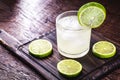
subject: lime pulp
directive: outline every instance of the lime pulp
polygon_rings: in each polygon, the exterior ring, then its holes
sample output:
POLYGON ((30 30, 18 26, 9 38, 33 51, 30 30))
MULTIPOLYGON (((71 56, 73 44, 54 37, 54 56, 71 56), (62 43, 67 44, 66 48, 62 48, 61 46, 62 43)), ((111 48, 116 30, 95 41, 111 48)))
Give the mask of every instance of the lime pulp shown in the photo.
POLYGON ((66 59, 64 60, 60 60, 62 61, 58 62, 57 67, 58 71, 62 74, 67 76, 68 77, 74 77, 78 76, 82 69, 82 65, 77 61, 72 59, 66 59))
POLYGON ((116 51, 116 48, 114 44, 110 42, 106 41, 99 41, 97 42, 93 45, 92 50, 94 55, 100 58, 109 58, 115 55, 116 51))
POLYGON ((100 26, 104 21, 106 17, 106 10, 102 4, 95 2, 90 2, 85 4, 81 7, 80 8, 78 11, 78 19, 79 23, 83 26, 94 28, 100 27, 100 26))
POLYGON ((34 55, 33 56, 41 58, 49 56, 52 52, 52 45, 50 41, 43 39, 40 39, 32 41, 29 45, 29 50, 30 54, 34 55))

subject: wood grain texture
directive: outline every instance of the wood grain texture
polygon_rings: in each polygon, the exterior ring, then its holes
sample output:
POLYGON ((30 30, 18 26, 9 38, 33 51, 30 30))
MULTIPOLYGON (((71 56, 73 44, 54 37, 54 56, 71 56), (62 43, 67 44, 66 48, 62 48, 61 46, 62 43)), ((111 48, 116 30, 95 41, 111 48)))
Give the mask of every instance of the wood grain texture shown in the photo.
MULTIPOLYGON (((19 57, 22 61, 27 63, 28 64, 40 74, 40 75, 44 76, 45 79, 49 80, 67 80, 70 78, 67 78, 63 76, 60 74, 59 73, 56 66, 59 61, 67 58, 61 56, 57 50, 56 37, 55 29, 51 32, 41 35, 37 38, 33 39, 33 40, 41 38, 49 40, 53 45, 53 54, 47 58, 41 59, 36 58, 30 55, 28 50, 28 46, 29 44, 32 40, 24 44, 23 44, 20 42, 15 38, 7 33, 3 30, 0 30, 0 43, 10 51, 12 51, 15 56, 16 54, 16 57, 19 57)), ((70 79, 74 80, 97 80, 102 78, 109 73, 114 70, 119 68, 120 62, 120 50, 119 46, 115 46, 117 47, 117 53, 113 58, 107 59, 100 59, 95 57, 92 53, 91 49, 90 49, 89 53, 85 57, 78 59, 75 60, 79 61, 83 66, 83 68, 81 73, 78 77, 72 78, 70 79)), ((109 39, 100 35, 97 34, 94 30, 91 39, 91 47, 96 41, 103 40, 109 40, 109 39)))
MULTIPOLYGON (((79 9, 80 6, 87 2, 92 1, 96 1, 94 0, 45 0, 47 1, 41 0, 1 0, 0 3, 0 28, 5 30, 6 31, 11 35, 18 39, 20 42, 24 43, 29 41, 37 37, 42 34, 50 31, 55 29, 55 19, 57 15, 67 10, 75 10, 79 9)), ((93 30, 97 33, 99 31, 101 36, 106 38, 118 45, 120 45, 120 28, 119 30, 120 22, 120 7, 119 5, 120 1, 110 0, 107 1, 103 0, 97 0, 97 2, 99 2, 103 4, 106 8, 107 10, 107 18, 104 24, 99 28, 93 30)), ((9 54, 7 53, 12 53, 7 51, 1 46, 0 51, 2 57, 6 56, 8 59, 5 64, 3 61, 3 60, 7 60, 4 58, 0 58, 1 62, 1 66, 2 64, 7 65, 9 65, 11 61, 14 62, 10 65, 17 63, 15 62, 19 62, 18 64, 14 65, 13 66, 11 70, 15 67, 15 71, 21 69, 14 66, 20 66, 24 67, 25 70, 28 70, 26 66, 23 64, 17 59, 9 54), (11 57, 12 58, 14 59, 11 60, 11 57), (10 59, 10 62, 9 60, 10 59)), ((118 70, 111 73, 106 77, 102 79, 104 80, 118 80, 120 79, 119 75, 120 77, 119 68, 118 70)), ((30 73, 29 78, 33 75, 38 77, 32 80, 40 79, 32 70, 28 73, 30 73)), ((5 67, 6 73, 2 76, 6 76, 9 70, 5 67)), ((17 73, 15 73, 16 75, 16 77, 23 76, 25 75, 17 75, 17 73)), ((13 76, 13 79, 17 79, 13 76)), ((52 63, 55 64, 57 63, 52 63)), ((13 73, 14 75, 14 72, 13 73)))

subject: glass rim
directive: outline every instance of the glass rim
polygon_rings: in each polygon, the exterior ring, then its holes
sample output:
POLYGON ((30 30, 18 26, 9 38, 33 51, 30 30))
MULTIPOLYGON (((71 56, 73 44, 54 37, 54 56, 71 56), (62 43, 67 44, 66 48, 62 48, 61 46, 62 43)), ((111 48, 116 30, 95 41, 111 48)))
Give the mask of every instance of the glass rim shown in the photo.
MULTIPOLYGON (((79 11, 76 10, 71 10, 63 12, 56 17, 56 23, 59 24, 57 22, 60 18, 61 16, 67 13, 71 13, 72 12, 76 13, 76 17, 77 16, 77 12, 79 11)), ((61 27, 65 30, 76 31, 86 30, 87 29, 92 29, 88 27, 87 27, 83 29, 72 29, 61 27)), ((79 25, 81 26, 80 23, 79 25)))
POLYGON ((64 14, 72 12, 76 12, 77 13, 79 11, 75 10, 68 10, 70 11, 66 11, 59 14, 56 18, 56 23, 60 17, 64 14))

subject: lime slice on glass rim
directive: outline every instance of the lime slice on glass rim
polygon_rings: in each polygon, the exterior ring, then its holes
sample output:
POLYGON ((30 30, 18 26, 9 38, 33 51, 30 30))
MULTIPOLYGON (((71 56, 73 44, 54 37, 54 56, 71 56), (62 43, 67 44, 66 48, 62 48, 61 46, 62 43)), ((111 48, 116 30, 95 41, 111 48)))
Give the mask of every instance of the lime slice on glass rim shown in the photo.
POLYGON ((106 17, 106 10, 102 4, 95 2, 90 2, 88 3, 87 3, 80 7, 79 11, 78 9, 78 13, 77 16, 78 14, 78 19, 79 23, 83 26, 94 28, 96 28, 100 26, 104 21, 106 17))
POLYGON ((57 67, 58 71, 62 74, 68 77, 75 77, 79 75, 79 74, 82 70, 82 66, 78 61, 71 59, 63 59, 65 60, 60 60, 62 61, 58 62, 57 67))
POLYGON ((39 58, 43 58, 49 56, 52 52, 52 45, 50 41, 43 39, 40 39, 32 41, 29 45, 29 50, 30 54, 34 56, 39 58))
POLYGON ((113 57, 116 53, 116 48, 114 44, 110 42, 106 41, 99 41, 97 42, 93 45, 92 50, 94 55, 100 58, 108 58, 113 57))

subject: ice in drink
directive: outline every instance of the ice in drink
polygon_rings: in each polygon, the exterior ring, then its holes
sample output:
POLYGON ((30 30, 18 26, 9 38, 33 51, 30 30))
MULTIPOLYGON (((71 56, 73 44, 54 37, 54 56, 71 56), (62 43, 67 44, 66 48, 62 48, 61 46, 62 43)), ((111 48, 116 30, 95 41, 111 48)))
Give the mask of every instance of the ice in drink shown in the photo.
POLYGON ((89 50, 90 41, 91 33, 91 28, 82 26, 81 27, 78 21, 78 19, 76 15, 68 15, 70 16, 65 16, 60 18, 60 17, 57 19, 56 24, 57 40, 58 51, 59 51, 61 55, 71 58, 76 58, 81 57, 87 54, 89 50))

